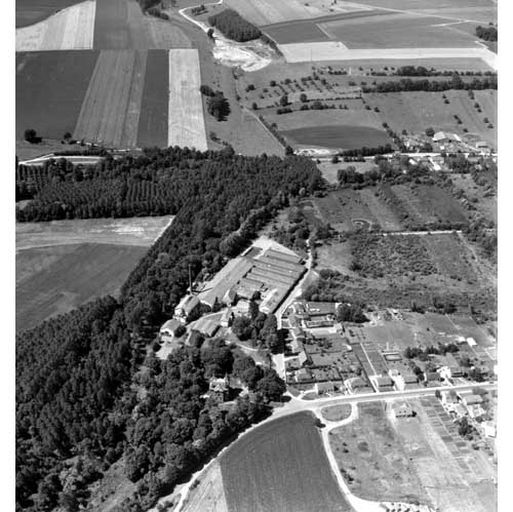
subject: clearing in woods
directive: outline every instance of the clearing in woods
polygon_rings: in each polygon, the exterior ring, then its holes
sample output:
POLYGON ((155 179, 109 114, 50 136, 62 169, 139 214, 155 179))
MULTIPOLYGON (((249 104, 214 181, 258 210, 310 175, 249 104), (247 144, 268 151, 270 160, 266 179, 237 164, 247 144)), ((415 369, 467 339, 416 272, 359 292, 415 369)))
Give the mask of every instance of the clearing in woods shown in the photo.
POLYGON ((169 101, 168 124, 168 145, 173 146, 192 147, 202 151, 207 150, 207 143, 203 113, 203 105, 200 90, 201 81, 198 49, 174 49, 169 51, 169 101))
POLYGON ((95 219, 33 223, 17 223, 16 229, 16 322, 18 331, 29 328, 54 315, 66 312, 96 297, 117 293, 131 271, 150 246, 169 224, 172 216, 123 219, 95 219))
POLYGON ((104 50, 100 54, 84 100, 74 133, 74 138, 122 148, 134 147, 136 144, 143 87, 146 68, 146 52, 127 50, 120 51, 104 50))
POLYGON ((284 512, 348 512, 352 510, 346 501, 331 471, 319 431, 315 425, 313 415, 303 412, 269 422, 244 435, 223 454, 220 461, 227 502, 230 512, 265 512, 270 510, 284 512))
POLYGON ((68 50, 79 49, 92 49, 96 4, 95 0, 86 1, 69 7, 51 16, 47 19, 30 26, 16 29, 16 51, 68 50))

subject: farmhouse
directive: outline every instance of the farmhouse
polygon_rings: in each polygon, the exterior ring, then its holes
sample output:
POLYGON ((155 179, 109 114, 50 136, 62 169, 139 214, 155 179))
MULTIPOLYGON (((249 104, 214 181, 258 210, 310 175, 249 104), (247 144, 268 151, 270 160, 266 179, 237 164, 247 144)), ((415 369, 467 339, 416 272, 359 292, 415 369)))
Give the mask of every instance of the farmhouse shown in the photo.
POLYGON ((335 390, 334 383, 332 382, 317 382, 315 385, 315 389, 316 393, 320 395, 321 394, 333 392, 335 390))
POLYGON ((490 437, 495 438, 496 436, 496 427, 494 423, 490 421, 484 421, 486 422, 482 422, 481 426, 483 430, 483 432, 486 437, 490 437))
POLYGON ((483 400, 481 396, 476 394, 468 394, 470 395, 466 395, 462 396, 462 400, 463 404, 467 406, 467 407, 473 405, 480 404, 484 401, 483 400))
POLYGON ((228 377, 225 376, 224 378, 212 378, 209 383, 209 389, 208 396, 218 402, 224 402, 228 398, 229 392, 229 382, 228 377))
POLYGON ((159 332, 161 340, 166 341, 166 339, 172 339, 174 336, 175 330, 182 324, 179 320, 175 319, 170 319, 164 323, 161 327, 159 332))
POLYGON ((447 406, 451 406, 459 402, 458 401, 456 394, 453 390, 449 390, 451 391, 442 391, 441 394, 441 400, 443 405, 447 406))
POLYGON ((394 414, 396 418, 400 418, 413 417, 415 414, 412 408, 408 403, 404 402, 405 403, 398 404, 394 404, 393 408, 394 414))
POLYGON ((452 142, 461 142, 461 138, 458 135, 441 131, 437 132, 433 135, 433 141, 438 143, 441 144, 452 142))
POLYGON ((366 381, 359 377, 352 377, 343 382, 350 393, 369 392, 373 390, 368 386, 366 381))
POLYGON ((193 295, 186 295, 181 299, 179 303, 176 307, 174 313, 174 318, 184 323, 188 321, 193 314, 199 311, 200 302, 197 296, 193 295))
POLYGON ((380 392, 391 391, 394 389, 394 382, 391 377, 385 376, 381 376, 379 377, 375 377, 374 380, 376 390, 380 392))

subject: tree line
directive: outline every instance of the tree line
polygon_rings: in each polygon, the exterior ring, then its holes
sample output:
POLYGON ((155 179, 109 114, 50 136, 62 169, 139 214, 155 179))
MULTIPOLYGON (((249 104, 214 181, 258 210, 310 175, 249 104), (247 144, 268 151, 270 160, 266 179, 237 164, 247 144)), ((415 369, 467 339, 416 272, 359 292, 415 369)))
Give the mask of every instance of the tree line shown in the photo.
MULTIPOLYGON (((153 342, 162 323, 170 317, 180 298, 187 292, 189 267, 194 278, 215 272, 223 266, 227 257, 248 244, 257 231, 295 196, 311 193, 322 184, 320 173, 310 160, 298 157, 252 157, 234 156, 233 151, 201 152, 178 148, 150 149, 138 158, 128 156, 115 160, 109 158, 85 180, 74 180, 65 167, 47 166, 49 177, 43 188, 54 186, 53 182, 67 182, 71 189, 80 191, 85 181, 98 182, 107 193, 131 179, 156 180, 161 188, 171 188, 167 212, 177 211, 176 218, 136 267, 122 287, 120 299, 104 298, 43 323, 33 329, 19 333, 16 345, 17 507, 23 510, 52 510, 59 503, 74 508, 84 497, 66 486, 62 476, 68 469, 66 462, 71 456, 86 459, 101 475, 117 459, 124 462, 127 476, 138 481, 137 492, 120 510, 143 510, 152 505, 159 494, 184 478, 233 435, 267 413, 266 401, 278 398, 284 388, 281 380, 270 370, 254 369, 247 359, 239 363, 247 373, 239 375, 236 350, 219 341, 206 340, 201 345, 181 350, 163 363, 152 357, 144 361, 145 348, 153 342), (254 399, 240 398, 232 411, 226 413, 203 397, 209 378, 225 372, 241 379, 254 394, 254 399), (139 382, 148 392, 142 401, 130 386, 142 362, 152 377, 139 382)), ((75 214, 79 204, 69 195, 61 200, 75 214)), ((40 202, 41 211, 49 206, 40 202)), ((269 324, 269 336, 275 334, 269 324)))

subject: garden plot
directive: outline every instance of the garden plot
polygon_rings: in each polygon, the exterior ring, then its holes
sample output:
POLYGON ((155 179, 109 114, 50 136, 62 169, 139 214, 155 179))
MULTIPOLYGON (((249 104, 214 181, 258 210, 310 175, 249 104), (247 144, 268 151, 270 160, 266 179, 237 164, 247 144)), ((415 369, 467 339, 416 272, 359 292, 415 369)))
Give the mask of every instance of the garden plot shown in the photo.
POLYGON ((201 94, 199 90, 201 83, 199 58, 197 49, 177 49, 169 51, 169 96, 168 119, 168 146, 193 147, 202 151, 207 150, 207 143, 201 94))
POLYGON ((96 0, 89 0, 64 9, 45 20, 30 26, 16 29, 16 51, 68 50, 79 49, 92 49, 96 6, 96 0))
POLYGON ((423 504, 431 504, 430 498, 422 486, 422 482, 415 472, 413 463, 409 458, 402 445, 402 440, 387 419, 387 411, 383 402, 358 404, 358 418, 349 423, 330 432, 329 441, 341 472, 352 493, 359 497, 367 500, 412 502, 417 501, 423 504))
POLYGON ((75 138, 122 148, 134 147, 136 143, 142 95, 146 65, 146 52, 126 50, 118 51, 106 50, 101 52, 99 57, 84 100, 74 133, 75 138))

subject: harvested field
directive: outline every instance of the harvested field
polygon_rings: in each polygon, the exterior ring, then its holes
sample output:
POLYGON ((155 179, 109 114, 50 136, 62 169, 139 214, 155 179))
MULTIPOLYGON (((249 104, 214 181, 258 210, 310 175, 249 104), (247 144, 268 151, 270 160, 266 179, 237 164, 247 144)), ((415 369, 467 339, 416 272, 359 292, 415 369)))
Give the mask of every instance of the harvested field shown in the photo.
POLYGON ((16 224, 16 321, 18 330, 31 327, 51 316, 66 312, 96 297, 117 293, 120 287, 136 264, 170 221, 169 216, 135 219, 59 221, 46 223, 16 224))
POLYGON ((96 6, 96 0, 88 0, 67 8, 34 25, 16 29, 16 51, 70 50, 77 49, 93 49, 93 34, 96 6))
POLYGON ((366 94, 365 98, 370 106, 379 108, 383 121, 387 122, 392 129, 398 133, 405 129, 410 133, 424 133, 426 128, 432 127, 437 131, 446 131, 464 136, 463 128, 467 129, 470 134, 475 134, 496 147, 497 91, 493 90, 475 91, 475 100, 470 99, 467 91, 448 91, 444 93, 428 92, 409 92, 378 94, 366 94), (486 116, 495 128, 489 129, 484 121, 486 116), (478 113, 474 105, 477 101, 482 111, 478 113), (442 94, 446 95, 450 103, 445 105, 442 94), (461 119, 462 124, 456 123, 455 114, 461 119))
POLYGON ((402 445, 402 440, 387 419, 387 413, 383 404, 379 403, 358 404, 359 417, 348 424, 333 430, 329 433, 329 441, 341 472, 352 493, 361 498, 378 501, 393 501, 412 502, 417 501, 423 504, 430 504, 430 498, 422 486, 422 482, 414 470, 413 464, 409 459, 402 445))
POLYGON ((470 48, 477 48, 476 38, 470 34, 456 30, 449 26, 444 25, 452 20, 438 17, 431 17, 408 14, 395 13, 380 16, 344 19, 325 22, 320 25, 324 32, 330 35, 333 40, 342 41, 349 49, 382 48, 470 48))
POLYGON ((293 20, 310 19, 326 15, 340 13, 356 11, 367 8, 362 5, 343 2, 336 4, 327 0, 288 0, 284 2, 275 2, 271 0, 261 0, 257 2, 250 0, 227 0, 226 4, 230 7, 236 10, 246 19, 257 25, 264 25, 278 23, 293 20))
POLYGON ((168 123, 168 146, 193 147, 202 151, 207 150, 207 144, 203 114, 203 107, 201 94, 199 90, 201 84, 200 67, 197 49, 176 49, 169 51, 169 100, 168 123))
POLYGON ((245 512, 249 510, 256 512, 265 512, 271 510, 283 512, 319 512, 350 511, 351 507, 346 502, 330 469, 329 463, 318 431, 314 425, 314 416, 307 413, 299 413, 266 423, 243 436, 229 448, 220 460, 228 508, 232 512, 245 512))
POLYGON ((321 411, 322 417, 329 421, 341 421, 348 418, 351 414, 352 410, 352 406, 349 404, 342 404, 344 405, 339 405, 324 407, 321 411))
POLYGON ((121 148, 135 147, 136 143, 142 95, 146 66, 146 52, 125 50, 121 51, 103 50, 100 54, 84 100, 74 133, 75 138, 121 148))
POLYGON ((152 16, 143 14, 140 5, 134 0, 97 0, 97 12, 94 30, 94 48, 99 50, 116 49, 120 50, 127 49, 137 49, 141 50, 156 49, 183 48, 191 47, 191 40, 183 29, 179 21, 158 19, 152 16))
POLYGON ((87 243, 48 247, 42 247, 18 251, 16 258, 16 265, 26 277, 16 281, 16 323, 17 331, 32 327, 50 316, 67 312, 96 297, 111 294, 115 295, 136 264, 147 251, 146 247, 87 243))
POLYGON ((324 42, 280 44, 279 48, 288 63, 308 62, 317 61, 358 61, 367 59, 375 61, 383 59, 388 60, 405 60, 448 59, 465 59, 472 58, 481 59, 492 68, 496 70, 496 55, 487 49, 479 48, 403 48, 385 49, 381 48, 373 49, 348 49, 343 43, 335 41, 328 41, 324 42))
POLYGON ((223 485, 221 469, 219 464, 215 463, 210 467, 202 477, 198 486, 193 489, 189 492, 188 499, 183 508, 183 512, 228 512, 228 509, 223 485))
POLYGON ((98 57, 98 52, 90 51, 62 51, 54 52, 16 53, 16 134, 18 139, 23 138, 24 129, 33 128, 44 138, 60 139, 66 131, 73 132, 87 88, 98 57))
POLYGON ((168 121, 169 71, 169 59, 166 51, 150 50, 147 52, 146 65, 146 76, 142 93, 137 142, 137 147, 149 147, 153 146, 162 147, 167 147, 168 121))
POLYGON ((285 45, 299 43, 305 43, 326 41, 330 41, 330 36, 323 31, 317 24, 310 20, 306 20, 266 27, 263 29, 266 34, 280 45, 285 45))
POLYGON ((142 217, 123 219, 100 219, 66 220, 46 222, 16 223, 16 246, 17 250, 27 249, 31 248, 84 243, 132 245, 136 246, 149 247, 168 225, 172 219, 171 215, 161 217, 142 217))
POLYGON ((16 13, 16 28, 32 25, 48 18, 57 12, 70 6, 80 3, 82 0, 17 0, 15 4, 16 13))

